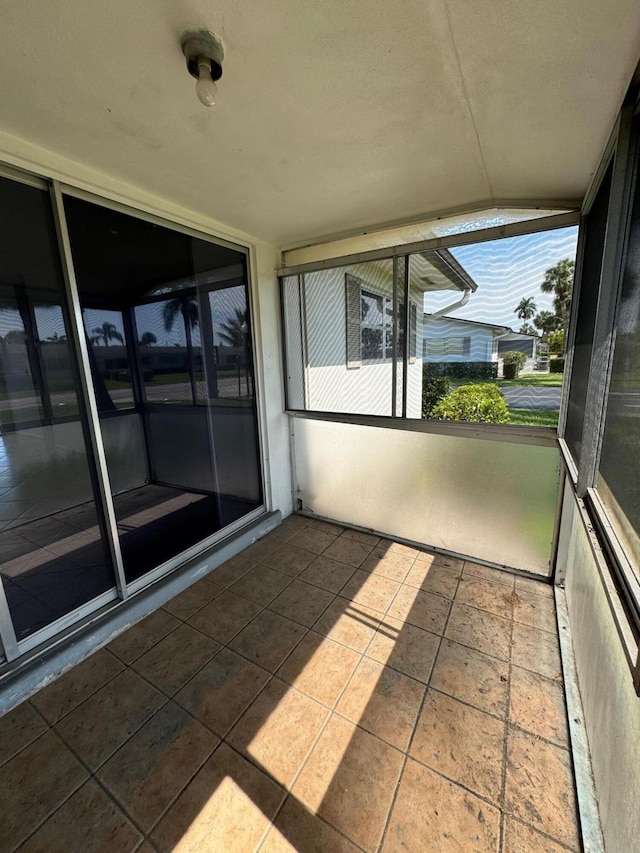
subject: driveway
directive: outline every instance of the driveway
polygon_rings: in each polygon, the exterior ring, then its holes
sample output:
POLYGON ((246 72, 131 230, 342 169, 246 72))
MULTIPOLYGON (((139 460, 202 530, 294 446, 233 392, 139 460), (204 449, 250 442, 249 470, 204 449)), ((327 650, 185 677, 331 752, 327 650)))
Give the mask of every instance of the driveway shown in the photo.
POLYGON ((559 411, 562 389, 558 387, 513 386, 501 387, 507 404, 509 408, 521 408, 559 411))

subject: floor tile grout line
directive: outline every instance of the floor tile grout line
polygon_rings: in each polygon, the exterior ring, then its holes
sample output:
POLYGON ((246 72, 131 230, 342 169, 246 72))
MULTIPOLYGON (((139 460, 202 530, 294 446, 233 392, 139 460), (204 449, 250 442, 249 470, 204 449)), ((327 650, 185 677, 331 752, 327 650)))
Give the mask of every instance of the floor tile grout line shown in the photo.
MULTIPOLYGON (((279 832, 275 826, 275 821, 286 805, 287 801, 291 800, 301 804, 304 809, 308 808, 291 793, 287 791, 287 793, 282 803, 264 835, 261 839, 258 847, 255 848, 255 853, 260 853, 264 845, 271 830, 274 829, 279 832)), ((321 816, 309 809, 307 810, 319 821, 346 841, 358 851, 361 853, 367 853, 367 851, 348 836, 341 830, 334 826, 321 816)))
POLYGON ((445 639, 445 634, 451 615, 453 608, 453 603, 449 610, 438 644, 424 692, 413 725, 412 729, 403 758, 390 805, 387 814, 382 833, 377 849, 378 851, 382 851, 400 789, 406 766, 416 734, 416 729, 425 705, 429 692, 429 688, 440 650, 445 639))
POLYGON ((429 689, 434 692, 447 697, 473 710, 483 714, 501 723, 506 724, 507 720, 506 715, 507 711, 505 709, 505 716, 501 717, 497 714, 478 707, 467 700, 461 698, 452 694, 441 688, 437 688, 430 684, 429 689))
POLYGON ((14 853, 20 849, 25 844, 43 827, 46 822, 56 815, 73 796, 77 793, 93 778, 91 773, 88 777, 84 778, 80 784, 66 797, 62 803, 61 803, 48 813, 46 817, 37 824, 26 836, 22 838, 18 844, 11 848, 11 850, 7 853, 14 853))
POLYGON ((505 836, 506 800, 506 789, 509 739, 509 725, 511 714, 511 694, 512 672, 512 662, 514 639, 514 621, 511 620, 509 643, 509 660, 507 664, 508 669, 507 676, 507 691, 504 726, 502 749, 501 772, 500 811, 499 846, 500 853, 504 852, 505 836))
POLYGON ((115 637, 112 638, 106 645, 102 647, 119 660, 123 664, 129 667, 145 654, 165 639, 177 629, 183 622, 171 614, 167 614, 178 621, 177 623, 142 652, 136 655, 130 660, 126 661, 117 654, 117 652, 112 651, 109 647, 113 642, 126 635, 128 631, 133 630, 144 623, 145 620, 164 608, 159 608, 147 615, 134 624, 126 628, 115 637))
POLYGON ((38 734, 30 741, 22 746, 15 752, 0 762, 0 773, 4 767, 15 758, 19 756, 22 752, 42 738, 45 734, 53 728, 47 721, 42 718, 46 726, 46 728, 38 734))
MULTIPOLYGON (((107 649, 105 645, 93 653, 75 666, 81 665, 86 660, 88 660, 101 650, 107 651, 123 668, 116 672, 94 690, 88 694, 79 702, 53 722, 49 722, 43 714, 32 701, 33 696, 26 700, 34 710, 36 710, 48 726, 54 728, 82 705, 124 672, 130 666, 123 661, 107 649)), ((65 678, 63 677, 72 671, 77 667, 73 666, 58 678, 65 678)), ((56 683, 57 679, 51 683, 56 683)), ((39 692, 34 695, 37 696, 39 692)))
MULTIPOLYGON (((165 700, 157 709, 108 756, 93 770, 79 754, 68 740, 53 725, 51 728, 69 751, 89 773, 89 778, 84 780, 80 788, 90 779, 94 780, 108 798, 132 823, 142 835, 143 840, 150 834, 187 786, 193 779, 222 742, 222 738, 199 720, 187 709, 178 703, 173 698, 135 670, 130 665, 125 664, 126 668, 130 669, 163 696, 165 700), (162 710, 172 702, 190 717, 217 738, 218 742, 212 751, 184 785, 148 831, 144 830, 127 808, 101 779, 98 774, 101 769, 121 750, 162 710)), ((62 807, 63 803, 45 819, 47 820, 51 817, 62 807)), ((78 787, 64 802, 66 803, 79 789, 78 787)), ((220 650, 219 648, 210 660, 217 655, 220 650)), ((41 823, 35 831, 41 827, 41 823)))
MULTIPOLYGON (((188 618, 189 619, 193 618, 199 611, 205 607, 219 595, 225 590, 230 588, 233 584, 226 587, 221 587, 219 592, 206 602, 186 619, 175 615, 176 614, 171 614, 174 618, 178 620, 178 624, 173 627, 170 631, 157 641, 148 649, 140 655, 133 659, 132 661, 128 662, 121 660, 118 656, 111 652, 107 648, 107 651, 115 657, 122 665, 124 669, 115 674, 105 682, 92 693, 87 696, 83 699, 83 702, 88 700, 92 696, 114 679, 126 669, 130 669, 154 687, 154 689, 161 693, 163 696, 167 697, 167 702, 165 702, 158 708, 157 708, 149 719, 152 719, 153 716, 161 711, 166 706, 168 701, 174 701, 178 706, 182 708, 179 704, 175 699, 175 697, 180 690, 189 683, 189 681, 197 675, 196 673, 175 691, 171 695, 167 694, 164 690, 162 690, 135 670, 134 665, 146 652, 152 649, 161 642, 172 634, 179 626, 179 624, 185 624, 197 631, 197 629, 188 622, 188 618)), ((301 773, 314 747, 329 721, 334 714, 344 719, 347 719, 337 712, 336 709, 340 699, 351 682, 359 665, 366 655, 366 651, 369 649, 375 635, 383 624, 385 619, 389 613, 389 611, 393 604, 399 592, 402 585, 405 585, 403 581, 395 581, 393 578, 388 579, 400 584, 400 588, 394 595, 391 601, 387 606, 383 614, 379 617, 375 617, 378 623, 376 627, 373 629, 373 633, 365 647, 365 651, 354 650, 349 646, 339 641, 334 641, 346 648, 350 649, 357 652, 359 654, 359 658, 357 663, 346 682, 340 694, 336 700, 332 708, 328 709, 329 713, 324 725, 322 729, 311 748, 310 752, 304 760, 300 768, 296 777, 301 773)), ((442 632, 438 635, 439 637, 438 649, 436 653, 429 677, 429 681, 425 687, 425 695, 421 704, 421 708, 416 718, 413 729, 412 734, 409 745, 408 744, 406 755, 400 772, 398 778, 396 785, 396 796, 397 794, 397 790, 404 771, 404 767, 406 763, 406 756, 408 756, 408 752, 410 749, 411 743, 415 734, 415 723, 419 719, 419 715, 423 706, 424 706, 424 701, 427 694, 437 659, 437 658, 442 647, 442 643, 443 639, 445 639, 444 635, 451 613, 452 606, 455 599, 455 595, 453 600, 445 596, 441 596, 450 602, 450 608, 445 625, 442 632)), ((75 752, 73 748, 60 734, 56 729, 56 725, 63 719, 68 715, 64 715, 58 720, 54 723, 49 723, 42 715, 35 706, 32 706, 40 718, 42 718, 44 723, 46 727, 45 731, 43 732, 31 741, 24 748, 32 744, 41 737, 41 735, 46 733, 46 731, 54 730, 55 734, 59 737, 72 754, 77 758, 78 758, 83 766, 87 766, 87 768, 91 778, 93 778, 97 781, 99 781, 96 774, 112 756, 109 756, 109 758, 105 759, 95 771, 90 770, 86 764, 79 757, 75 752)), ((311 627, 302 623, 298 623, 294 620, 289 617, 277 614, 289 620, 307 629, 305 631, 289 654, 285 658, 285 662, 288 657, 290 653, 291 655, 295 649, 300 642, 304 639, 309 632, 322 617, 326 611, 340 594, 340 593, 349 582, 350 580, 349 578, 345 583, 340 589, 338 593, 328 590, 333 596, 332 602, 329 602, 324 609, 318 616, 311 627)), ((228 648, 228 644, 238 635, 236 634, 224 644, 220 644, 220 646, 198 671, 199 672, 212 661, 221 650, 223 648, 228 648)), ((257 697, 267 686, 273 679, 273 678, 277 677, 276 673, 269 673, 269 676, 263 687, 249 703, 242 712, 238 716, 238 720, 242 716, 249 706, 257 697)), ((157 826, 157 824, 162 818, 166 812, 180 795, 184 789, 190 784, 191 778, 181 789, 176 796, 170 805, 165 808, 163 815, 158 818, 156 822, 153 826, 157 826)), ((276 597, 277 599, 277 595, 272 599, 265 605, 257 605, 261 608, 256 615, 252 618, 254 619, 261 613, 265 610, 269 610, 269 606, 276 597)), ((288 577, 289 581, 282 591, 288 588, 299 575, 291 576, 283 572, 279 573, 288 577)), ((124 747, 126 744, 142 727, 140 727, 121 745, 115 750, 113 754, 114 754, 124 747)), ((107 791, 106 792, 107 794, 112 801, 127 815, 126 809, 123 807, 121 808, 117 800, 107 791)), ((405 575, 405 581, 411 569, 416 563, 416 557, 410 565, 405 575)), ((279 811, 284 807, 284 804, 289 796, 291 796, 289 793, 285 793, 279 811)), ((343 565, 347 566, 353 570, 351 576, 357 571, 359 567, 355 568, 352 565, 344 563, 343 565)), ((562 749, 562 746, 552 741, 548 741, 547 739, 541 738, 552 745, 562 749)), ((201 721, 200 721, 186 709, 183 709, 186 713, 202 725, 201 721)), ((509 726, 517 730, 528 731, 525 729, 521 729, 509 721, 509 726)), ((387 817, 387 824, 390 817, 395 801, 395 795, 393 801, 391 808, 387 817)), ((383 742, 388 743, 385 739, 376 734, 372 732, 368 732, 373 736, 378 737, 383 742)), ((147 837, 154 829, 150 829, 146 833, 141 830, 143 837, 147 837)), ((509 678, 509 686, 511 679, 511 652, 510 654, 509 669, 510 673, 509 678)), ((460 584, 461 577, 459 576, 457 581, 456 588, 456 595, 460 584)), ((460 787, 465 788, 465 786, 454 780, 449 780, 455 784, 460 787)), ((513 627, 516 621, 512 618, 510 621, 512 622, 511 629, 511 633, 513 637, 513 627)), ((237 633, 241 633, 241 632, 252 620, 244 625, 237 633)), ((415 626, 422 630, 427 630, 428 633, 436 633, 423 628, 421 626, 415 626)), ((240 577, 244 577, 250 571, 252 571, 252 568, 250 568, 240 577)), ((257 664, 249 658, 245 658, 247 660, 255 666, 257 664)), ((389 665, 379 661, 377 663, 383 667, 389 665)), ((356 726, 364 731, 368 730, 356 723, 356 726)), ((397 750, 400 748, 390 743, 389 746, 397 750)), ((43 822, 45 822, 58 810, 56 809, 43 822)), ((204 632, 200 631, 199 632, 206 636, 210 639, 216 639, 210 637, 204 632)), ((201 765, 196 771, 193 775, 195 776, 200 770, 203 765, 201 765)), ((237 722, 237 720, 229 727, 229 732, 237 722)), ((78 707, 83 703, 81 702, 76 707, 67 713, 72 713, 74 709, 78 707)), ((237 654, 244 658, 244 657, 244 656, 234 650, 230 650, 237 654)), ((386 832, 386 825, 382 836, 383 840, 386 832)), ((331 828, 339 832, 336 828, 324 821, 328 825, 333 827, 331 828)), ((447 777, 441 774, 434 770, 439 775, 446 779, 447 777)), ((274 571, 278 571, 278 569, 275 569, 269 566, 268 568, 274 571)), ((88 780, 86 780, 78 787, 82 787, 88 780)), ((371 554, 376 546, 372 546, 370 553, 371 554)), ((413 624, 402 620, 403 624, 413 624)), ((211 753, 212 755, 218 747, 217 745, 211 753)), ((268 671, 258 665, 260 669, 263 669, 263 671, 268 672, 268 671)), ((221 737, 217 733, 213 732, 216 737, 221 737)), ((538 736, 533 733, 529 733, 533 736, 537 738, 538 736)), ((478 796, 474 791, 469 791, 476 796, 478 796)), ((505 744, 507 740, 507 734, 505 734, 505 744)), ((356 602, 351 601, 351 603, 357 606, 356 602)), ((268 827, 265 833, 265 837, 269 830, 268 827)), ((536 673, 543 677, 545 676, 541 673, 536 673)), ((408 674, 404 673, 407 677, 412 678, 408 674)), ((136 827, 137 825, 134 820, 132 822, 136 827)), ((219 742, 226 742, 224 738, 219 742)), ((57 807, 61 808, 64 803, 57 807)), ((99 786, 105 790, 103 786, 101 785, 99 786)), ((391 669, 395 669, 394 667, 390 666, 391 669)), ((475 608, 481 610, 484 608, 475 608)), ((530 627, 538 627, 536 626, 527 626, 530 627)), ((418 587, 418 591, 422 588, 418 587)), ((245 600, 251 601, 249 598, 245 600)), ((475 605, 467 605, 473 607, 475 605)), ((538 629, 543 631, 546 629, 538 629)), ((526 670, 526 666, 522 668, 526 670)), ((534 674, 537 671, 533 670, 534 674)), ((78 788, 73 793, 77 792, 78 788)), ((261 840, 260 844, 264 843, 261 840)), ((485 611, 490 613, 492 611, 485 611)), ((466 644, 459 644, 464 646, 466 644)), ((400 672, 402 670, 395 670, 400 672)), ((507 713, 509 709, 507 706, 507 713)), ((148 720, 143 724, 144 726, 148 720)), ((210 574, 213 575, 214 571, 210 574)), ((269 611, 272 612, 278 612, 276 611, 269 611)), ((319 635, 323 636, 316 631, 319 635)), ((315 556, 321 556, 320 554, 315 556)), ((372 572, 367 574, 373 574, 372 572)), ((311 586, 315 586, 313 583, 311 586)), ((437 592, 432 594, 438 594, 437 592)), ((252 602, 252 603, 256 604, 256 602, 252 602)), ((518 624, 524 624, 523 622, 518 624)), ((456 640, 451 642, 457 642, 456 640)), ((443 692, 442 690, 437 692, 443 692)), ((317 702, 319 700, 313 700, 317 702)), ((328 706, 322 706, 326 708, 328 706)), ((39 824, 40 827, 43 824, 39 824)), ((364 559, 367 560, 366 556, 364 559)), ((494 716, 492 715, 489 713, 490 716, 494 716)), ((20 750, 16 755, 19 754, 20 750)), ((211 581, 214 583, 216 581, 211 581)), ((464 704, 469 704, 465 702, 464 704)), ((323 703, 318 703, 321 705, 323 703)), ((483 711, 485 713, 489 712, 483 711)), ((350 601, 346 599, 344 600, 350 601)), ((294 784, 292 781, 292 785, 294 784)), ((345 838, 348 836, 344 836, 345 838)))
POLYGON ((110 797, 118 808, 127 816, 142 833, 144 839, 149 839, 152 834, 182 794, 218 749, 222 743, 222 739, 218 737, 218 741, 211 751, 174 796, 147 830, 143 830, 124 804, 119 801, 114 793, 95 775, 96 780, 110 797))
POLYGON ((58 736, 77 759, 88 771, 92 775, 96 775, 98 771, 138 733, 151 719, 169 703, 173 700, 163 692, 146 680, 139 676, 143 680, 155 689, 162 697, 164 701, 120 744, 93 769, 88 763, 77 751, 67 737, 55 727, 53 727, 58 736))
MULTIPOLYGON (((538 625, 532 625, 515 618, 515 608, 519 605, 512 605, 512 614, 508 617, 503 616, 479 605, 475 603, 461 600, 458 600, 457 603, 489 614, 518 624, 524 627, 542 631, 543 632, 555 636, 557 632, 543 628, 538 625)), ((513 593, 516 590, 512 590, 513 593)))
MULTIPOLYGON (((314 701, 318 702, 319 705, 329 712, 328 713, 327 716, 316 737, 313 741, 307 753, 294 777, 290 783, 287 790, 287 796, 293 796, 291 792, 293 789, 298 779, 302 773, 308 762, 317 744, 322 736, 330 721, 332 717, 335 712, 335 709, 338 705, 342 697, 350 684, 359 665, 362 660, 365 656, 365 652, 360 652, 358 661, 354 667, 349 677, 346 681, 341 691, 336 699, 332 708, 328 708, 313 697, 307 697, 314 701)), ((287 800, 286 796, 281 805, 280 808, 273 819, 274 823, 283 807, 284 809, 284 804, 287 800)), ((367 648, 375 635, 375 629, 368 643, 366 648, 367 648)), ((383 619, 386 614, 388 610, 391 605, 391 601, 385 611, 384 610, 383 619)), ((335 827, 331 824, 329 824, 333 829, 338 831, 342 836, 342 833, 335 827)), ((286 657, 281 666, 285 663, 289 656, 286 657)), ((352 841, 348 836, 344 836, 347 840, 352 841)), ((367 731, 356 725, 356 728, 361 728, 362 731, 367 731)), ((263 843, 266 838, 266 833, 263 840, 261 843, 263 843)), ((289 654, 293 654, 294 649, 289 654)), ((289 687, 293 687, 293 685, 288 685, 289 687)), ((251 705, 255 700, 255 699, 250 703, 251 705)), ((312 630, 311 628, 307 633, 312 630)), ((320 633, 319 636, 323 636, 320 633)), ((355 651, 352 648, 351 651, 355 651)), ((298 689, 295 686, 294 689, 298 689)), ((302 694, 306 696, 308 694, 302 694)), ((396 749, 398 747, 393 747, 396 749)), ((300 643, 303 640, 301 639, 300 643)), ((274 677, 276 677, 274 673, 274 677)), ((340 715, 342 719, 342 715, 340 715)), ((353 723, 350 724, 354 725, 353 723)), ((322 555, 317 555, 320 556, 322 555)), ((318 632, 313 632, 316 633, 318 632)), ((348 648, 350 647, 345 647, 348 648)), ((304 691, 299 691, 302 692, 304 691)), ((355 845, 358 846, 360 845, 355 845)))
MULTIPOLYGON (((550 841, 556 846, 567 853, 582 853, 582 848, 571 847, 564 842, 550 835, 542 829, 533 826, 520 818, 505 810, 504 814, 505 818, 510 818, 514 821, 532 830, 535 834, 539 834, 546 840, 550 841)), ((503 853, 501 846, 500 853, 503 853)))
MULTIPOLYGON (((328 713, 324 722, 301 763, 299 768, 287 789, 287 796, 295 797, 292 793, 294 786, 301 775, 318 743, 332 718, 336 708, 349 685, 364 655, 360 652, 358 661, 331 708, 329 708, 321 703, 313 697, 308 697, 319 703, 328 713)), ((329 826, 351 842, 352 840, 336 827, 326 821, 329 826)), ((285 798, 278 812, 279 813, 283 808, 287 798, 285 798)), ((274 821, 278 818, 276 814, 274 821)), ((355 845, 360 849, 360 845, 355 845)))

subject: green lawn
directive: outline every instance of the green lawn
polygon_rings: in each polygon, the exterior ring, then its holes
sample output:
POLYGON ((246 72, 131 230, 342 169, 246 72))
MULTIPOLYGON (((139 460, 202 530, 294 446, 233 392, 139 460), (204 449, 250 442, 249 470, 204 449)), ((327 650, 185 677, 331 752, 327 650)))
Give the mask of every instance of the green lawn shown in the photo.
POLYGON ((553 387, 561 387, 563 383, 563 374, 559 373, 536 373, 532 374, 527 374, 511 380, 500 379, 494 380, 500 387, 516 386, 553 387))
POLYGON ((521 387, 525 386, 542 387, 561 387, 563 383, 563 374, 559 373, 536 373, 532 374, 526 374, 516 379, 509 380, 501 379, 451 379, 452 388, 468 384, 485 384, 483 383, 495 384, 499 387, 505 387, 514 386, 521 387))
POLYGON ((509 411, 511 418, 511 424, 516 425, 525 425, 557 428, 558 422, 558 411, 554 411, 535 409, 511 408, 509 411))

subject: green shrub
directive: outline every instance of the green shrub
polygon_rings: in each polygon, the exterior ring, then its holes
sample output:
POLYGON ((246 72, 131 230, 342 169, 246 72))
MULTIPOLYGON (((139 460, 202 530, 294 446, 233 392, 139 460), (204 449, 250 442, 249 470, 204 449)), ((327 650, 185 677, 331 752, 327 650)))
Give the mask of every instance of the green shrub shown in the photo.
POLYGON ((451 392, 434 407, 432 414, 434 418, 445 420, 494 423, 508 423, 510 419, 509 412, 502 393, 498 387, 488 383, 472 385, 463 385, 451 392))
POLYGON ((550 358, 549 364, 550 368, 550 372, 555 373, 563 373, 565 361, 564 356, 559 358, 550 358))
POLYGON ((433 409, 451 390, 451 383, 449 377, 430 377, 423 371, 422 404, 422 418, 431 418, 433 409))
POLYGON ((503 377, 506 379, 513 379, 518 377, 519 372, 526 362, 527 358, 524 352, 516 351, 509 351, 504 354, 503 361, 503 377))
POLYGON ((498 366, 496 362, 424 362, 424 374, 433 377, 449 377, 453 379, 496 379, 498 374, 498 366))

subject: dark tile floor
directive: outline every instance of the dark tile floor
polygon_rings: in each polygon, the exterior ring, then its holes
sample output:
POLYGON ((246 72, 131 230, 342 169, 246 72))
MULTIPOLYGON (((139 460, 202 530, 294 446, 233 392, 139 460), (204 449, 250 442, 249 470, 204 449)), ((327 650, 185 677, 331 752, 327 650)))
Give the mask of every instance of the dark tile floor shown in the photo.
MULTIPOLYGON (((23 639, 115 587, 115 577, 107 547, 102 537, 93 501, 0 531, 0 547, 4 556, 0 574, 18 639, 23 639)), ((218 519, 219 511, 223 513, 225 525, 255 508, 242 502, 218 498, 163 485, 148 484, 114 497, 114 503, 127 581, 132 581, 217 531, 224 523, 218 519)))
POLYGON ((387 540, 295 516, 277 530, 219 568, 0 720, 0 850, 5 851, 214 851, 222 853, 322 853, 391 852, 557 853, 580 848, 552 588, 467 562, 430 555, 387 540))

